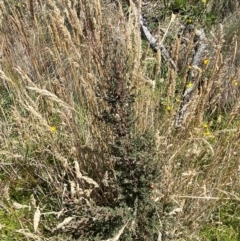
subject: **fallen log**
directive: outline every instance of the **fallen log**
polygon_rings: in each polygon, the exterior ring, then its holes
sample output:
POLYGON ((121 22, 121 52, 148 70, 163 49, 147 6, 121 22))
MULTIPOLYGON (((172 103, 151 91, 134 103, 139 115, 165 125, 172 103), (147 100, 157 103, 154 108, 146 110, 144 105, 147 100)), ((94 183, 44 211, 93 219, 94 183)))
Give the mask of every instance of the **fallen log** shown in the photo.
MULTIPOLYGON (((151 47, 156 51, 160 48, 161 54, 164 60, 170 62, 174 69, 177 70, 177 67, 173 60, 170 56, 167 50, 163 44, 162 43, 158 43, 157 39, 151 34, 147 27, 141 14, 139 14, 140 23, 141 27, 141 29, 145 37, 148 41, 149 42, 151 47)), ((137 11, 138 13, 138 10, 137 11)))
POLYGON ((188 73, 187 79, 188 79, 187 83, 191 83, 191 87, 185 87, 185 90, 182 99, 182 101, 176 115, 175 126, 177 128, 181 127, 185 119, 187 118, 188 114, 188 106, 190 102, 192 94, 196 88, 196 79, 197 75, 196 74, 196 70, 200 70, 200 67, 202 63, 204 54, 207 46, 205 42, 206 42, 206 37, 203 29, 199 30, 196 30, 195 34, 195 38, 196 46, 195 51, 191 65, 189 70, 188 73))
MULTIPOLYGON (((195 34, 194 38, 195 46, 196 44, 194 55, 191 63, 191 67, 188 72, 187 81, 189 83, 191 83, 191 87, 186 87, 182 97, 182 101, 176 115, 175 123, 175 127, 177 128, 181 127, 188 114, 188 106, 190 102, 192 94, 196 88, 196 70, 200 70, 200 67, 202 63, 204 54, 206 50, 207 45, 206 44, 206 38, 204 30, 200 29, 201 30, 195 30, 195 34)), ((173 68, 178 72, 178 68, 165 47, 162 42, 158 43, 157 39, 152 35, 146 25, 142 15, 139 12, 136 6, 135 7, 139 17, 141 29, 145 37, 149 42, 151 47, 156 51, 159 49, 164 60, 170 62, 173 68)), ((194 26, 192 25, 187 27, 192 29, 190 30, 194 32, 194 26)))

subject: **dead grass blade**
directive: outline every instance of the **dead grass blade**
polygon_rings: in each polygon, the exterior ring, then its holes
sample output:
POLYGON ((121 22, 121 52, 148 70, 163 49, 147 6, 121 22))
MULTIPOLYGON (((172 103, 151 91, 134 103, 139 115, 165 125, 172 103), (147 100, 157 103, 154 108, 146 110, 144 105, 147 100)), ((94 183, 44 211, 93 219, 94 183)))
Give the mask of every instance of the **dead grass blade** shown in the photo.
POLYGON ((38 206, 34 214, 33 224, 34 232, 36 233, 38 229, 39 224, 41 216, 41 212, 39 208, 39 206, 38 206))

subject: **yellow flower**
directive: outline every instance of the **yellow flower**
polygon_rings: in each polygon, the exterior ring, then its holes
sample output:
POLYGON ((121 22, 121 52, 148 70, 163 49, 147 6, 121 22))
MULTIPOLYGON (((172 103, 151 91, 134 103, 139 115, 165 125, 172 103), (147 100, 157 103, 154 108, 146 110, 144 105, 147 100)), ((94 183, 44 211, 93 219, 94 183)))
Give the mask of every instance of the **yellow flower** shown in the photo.
POLYGON ((168 112, 169 111, 171 110, 171 106, 168 105, 167 108, 168 112))
POLYGON ((204 59, 203 62, 204 65, 207 65, 209 63, 209 59, 204 59))
POLYGON ((204 2, 204 4, 208 1, 206 0, 201 0, 203 4, 204 2))
POLYGON ((192 19, 189 18, 187 21, 188 24, 191 24, 192 23, 192 19))
POLYGON ((51 132, 55 132, 56 130, 56 126, 51 126, 50 129, 51 132))
POLYGON ((208 124, 206 123, 204 123, 203 127, 206 128, 208 128, 208 124))
POLYGON ((204 136, 210 136, 211 134, 212 133, 208 130, 204 132, 204 136))
POLYGON ((235 78, 232 82, 234 86, 238 86, 238 82, 235 78))
POLYGON ((191 88, 193 85, 192 81, 191 83, 190 81, 187 85, 187 88, 191 88))

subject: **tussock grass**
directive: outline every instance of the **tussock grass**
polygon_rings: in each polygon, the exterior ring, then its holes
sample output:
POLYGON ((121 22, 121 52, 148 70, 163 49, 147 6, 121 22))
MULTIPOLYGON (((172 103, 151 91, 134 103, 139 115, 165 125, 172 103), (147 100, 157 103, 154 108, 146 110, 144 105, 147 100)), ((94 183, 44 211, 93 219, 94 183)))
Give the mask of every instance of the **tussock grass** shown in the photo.
MULTIPOLYGON (((234 209, 239 210, 239 93, 239 67, 234 60, 237 55, 237 37, 232 40, 235 44, 233 48, 225 50, 225 27, 208 35, 208 52, 200 67, 193 67, 196 75, 195 89, 189 102, 188 111, 181 128, 176 129, 174 125, 184 91, 189 85, 187 76, 194 51, 194 36, 186 36, 188 43, 184 47, 176 32, 171 32, 171 54, 179 69, 175 71, 170 64, 162 60, 160 50, 156 54, 141 37, 138 14, 133 3, 123 10, 122 5, 99 0, 89 1, 47 1, 1 1, 1 38, 0 86, 1 96, 0 165, 1 191, 0 208, 5 210, 0 216, 10 220, 0 230, 0 234, 5 233, 4 240, 8 240, 8 234, 15 232, 18 239, 20 234, 23 240, 59 240, 67 235, 69 240, 111 240, 155 240, 182 239, 199 240, 199 232, 207 222, 214 223, 217 208, 221 209, 225 205, 236 203, 234 209)), ((230 225, 229 230, 234 234, 230 225)))

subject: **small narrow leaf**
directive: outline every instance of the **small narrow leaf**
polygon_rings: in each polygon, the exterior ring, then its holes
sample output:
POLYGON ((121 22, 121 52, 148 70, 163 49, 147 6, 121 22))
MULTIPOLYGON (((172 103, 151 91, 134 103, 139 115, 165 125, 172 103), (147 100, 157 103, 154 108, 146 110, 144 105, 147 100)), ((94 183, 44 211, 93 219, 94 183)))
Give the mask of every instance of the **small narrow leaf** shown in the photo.
POLYGON ((24 205, 16 202, 13 202, 13 206, 16 210, 17 209, 29 208, 29 206, 28 205, 24 205))
POLYGON ((73 218, 74 217, 67 217, 69 218, 65 218, 63 222, 59 223, 56 228, 56 230, 59 229, 63 228, 64 226, 70 222, 73 218))
POLYGON ((33 222, 34 232, 36 232, 37 231, 40 220, 41 214, 39 207, 40 206, 38 206, 34 214, 34 218, 33 222))
POLYGON ((23 234, 27 239, 27 241, 29 237, 30 238, 36 241, 41 241, 41 239, 38 235, 28 232, 23 229, 19 229, 21 230, 16 230, 15 232, 23 234))
POLYGON ((116 235, 117 236, 115 236, 112 238, 105 240, 102 241, 118 241, 120 237, 124 231, 129 221, 129 219, 126 224, 122 227, 116 235))

